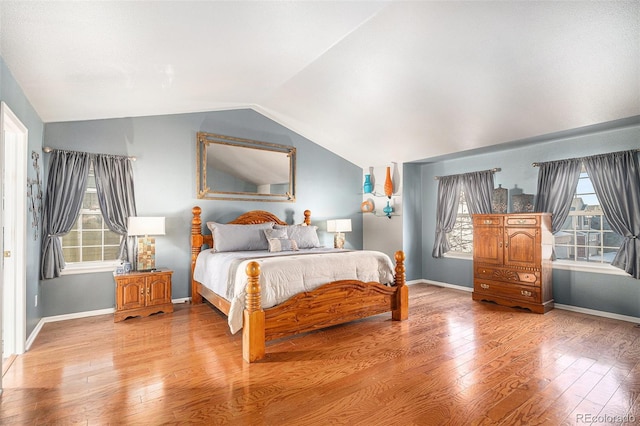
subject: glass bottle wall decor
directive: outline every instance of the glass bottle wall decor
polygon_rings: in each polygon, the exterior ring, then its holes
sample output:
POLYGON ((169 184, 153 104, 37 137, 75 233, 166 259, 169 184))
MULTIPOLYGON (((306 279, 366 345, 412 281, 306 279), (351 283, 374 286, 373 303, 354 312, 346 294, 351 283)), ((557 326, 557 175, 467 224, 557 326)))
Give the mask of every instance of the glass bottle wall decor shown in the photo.
POLYGON ((390 167, 386 167, 386 177, 384 185, 384 191, 385 195, 390 199, 393 193, 393 183, 391 177, 391 169, 390 167))
POLYGON ((373 185, 371 180, 371 176, 370 174, 366 174, 365 177, 365 179, 363 187, 364 193, 371 193, 373 190, 373 185))

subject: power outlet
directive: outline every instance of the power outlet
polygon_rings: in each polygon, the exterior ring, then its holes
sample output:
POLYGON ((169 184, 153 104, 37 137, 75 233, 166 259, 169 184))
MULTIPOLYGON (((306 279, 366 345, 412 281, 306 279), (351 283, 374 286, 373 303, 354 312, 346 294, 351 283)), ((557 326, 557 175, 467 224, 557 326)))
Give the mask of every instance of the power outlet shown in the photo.
POLYGON ((38 296, 36 293, 35 297, 34 306, 37 307, 38 305, 38 296))

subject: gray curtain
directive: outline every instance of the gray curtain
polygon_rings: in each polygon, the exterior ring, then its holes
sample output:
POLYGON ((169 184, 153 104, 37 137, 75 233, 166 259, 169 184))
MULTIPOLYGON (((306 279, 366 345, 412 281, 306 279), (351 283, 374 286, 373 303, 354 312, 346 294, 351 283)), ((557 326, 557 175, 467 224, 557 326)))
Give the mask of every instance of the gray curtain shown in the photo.
POLYGON ((477 172, 473 172, 462 175, 462 182, 468 209, 470 214, 486 214, 492 212, 492 198, 494 186, 494 175, 493 171, 481 171, 477 172))
POLYGON ((49 170, 43 212, 43 234, 41 252, 41 279, 48 279, 60 276, 60 272, 65 266, 60 237, 68 233, 77 219, 85 193, 90 162, 89 154, 80 152, 64 151, 52 151, 50 159, 49 170))
POLYGON ((552 232, 554 233, 558 231, 564 223, 569 213, 572 201, 574 197, 582 165, 582 159, 568 159, 539 164, 538 182, 537 189, 537 197, 534 209, 537 212, 547 212, 552 214, 552 232))
POLYGON ((604 214, 613 230, 625 238, 613 262, 612 265, 624 270, 635 278, 640 280, 640 172, 636 151, 626 151, 589 157, 583 160, 588 174, 592 182, 604 214))
POLYGON ((137 215, 136 210, 134 188, 133 172, 130 160, 126 157, 121 156, 105 155, 97 154, 93 156, 97 195, 102 215, 109 229, 122 236, 118 258, 127 261, 134 258, 130 253, 134 246, 130 240, 134 237, 127 237, 127 227, 128 217, 137 215))
POLYGON ((439 258, 443 256, 450 248, 446 233, 452 231, 456 221, 458 204, 461 185, 461 175, 455 175, 453 176, 444 176, 439 179, 438 196, 436 219, 436 232, 433 250, 432 257, 439 258))

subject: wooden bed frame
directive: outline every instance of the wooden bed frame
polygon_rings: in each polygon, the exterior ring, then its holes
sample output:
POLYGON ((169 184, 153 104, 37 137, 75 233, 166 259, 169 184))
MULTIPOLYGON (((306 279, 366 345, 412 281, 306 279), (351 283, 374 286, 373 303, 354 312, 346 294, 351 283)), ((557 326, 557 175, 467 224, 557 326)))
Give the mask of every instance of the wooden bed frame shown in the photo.
MULTIPOLYGON (((243 317, 243 358, 250 363, 264 358, 266 341, 331 326, 390 311, 394 320, 400 321, 408 319, 408 290, 405 280, 404 253, 399 251, 395 253, 395 285, 390 287, 376 282, 365 283, 357 280, 343 280, 325 284, 312 291, 300 293, 282 304, 262 310, 259 279, 260 265, 254 260, 247 265, 246 272, 248 277, 246 302, 243 317)), ((192 209, 191 248, 192 304, 202 303, 203 297, 227 316, 230 308, 230 302, 205 287, 192 278, 196 260, 204 244, 213 247, 213 235, 202 233, 201 208, 196 206, 192 209)), ((257 210, 244 213, 229 224, 253 224, 271 222, 283 225, 288 225, 269 212, 257 210)), ((304 223, 310 225, 310 211, 306 209, 304 223)))

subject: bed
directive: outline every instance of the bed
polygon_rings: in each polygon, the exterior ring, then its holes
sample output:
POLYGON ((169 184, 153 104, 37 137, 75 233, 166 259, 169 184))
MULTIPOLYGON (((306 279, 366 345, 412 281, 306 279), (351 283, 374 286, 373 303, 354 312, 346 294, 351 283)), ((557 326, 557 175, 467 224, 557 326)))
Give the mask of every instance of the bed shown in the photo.
MULTIPOLYGON (((203 233, 201 207, 192 208, 191 244, 192 304, 203 303, 204 299, 227 316, 231 324, 232 318, 238 315, 238 305, 240 300, 240 326, 243 338, 242 350, 244 360, 249 363, 265 358, 267 341, 323 328, 390 311, 392 320, 399 321, 408 319, 408 291, 405 280, 404 252, 395 252, 395 266, 387 256, 380 253, 365 259, 369 252, 340 250, 341 254, 332 249, 327 249, 320 253, 309 254, 304 250, 270 253, 264 252, 238 253, 239 258, 226 261, 243 274, 224 271, 230 284, 235 286, 235 290, 220 291, 202 283, 209 280, 206 259, 214 259, 216 255, 228 253, 219 244, 234 244, 235 239, 223 239, 222 230, 247 231, 275 227, 290 234, 299 231, 311 231, 311 211, 304 211, 304 223, 300 225, 289 225, 270 212, 256 210, 245 213, 225 225, 208 222, 203 233), (311 264, 315 271, 314 279, 327 279, 322 284, 315 283, 312 289, 301 291, 285 300, 268 301, 270 292, 268 278, 272 276, 296 274, 303 264, 311 264), (354 272, 356 278, 341 279, 323 278, 342 276, 341 264, 349 261, 338 261, 332 256, 355 256, 358 265, 368 265, 372 262, 385 262, 379 255, 383 255, 390 269, 390 274, 383 265, 379 267, 380 281, 356 279, 362 276, 369 277, 375 267, 358 269, 366 272, 354 272), (214 233, 219 247, 214 251, 214 233), (242 228, 236 225, 249 225, 242 228)), ((286 239, 269 239, 269 248, 275 242, 280 250, 286 239)), ((297 278, 285 286, 294 288, 297 278)), ((232 252, 235 247, 226 247, 232 252)), ((291 239, 292 243, 295 247, 295 239, 291 239)))

